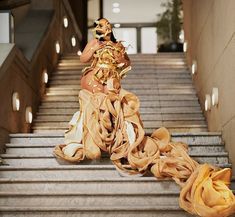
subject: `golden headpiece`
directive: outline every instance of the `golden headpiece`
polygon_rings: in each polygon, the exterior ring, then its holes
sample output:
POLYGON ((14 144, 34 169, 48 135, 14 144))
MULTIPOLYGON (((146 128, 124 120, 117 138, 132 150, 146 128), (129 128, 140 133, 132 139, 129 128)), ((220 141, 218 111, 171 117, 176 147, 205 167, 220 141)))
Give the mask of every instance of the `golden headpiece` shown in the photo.
POLYGON ((95 38, 99 39, 106 36, 107 35, 112 32, 112 28, 110 23, 106 20, 105 24, 101 27, 100 25, 100 21, 99 20, 95 20, 94 24, 95 22, 97 25, 92 31, 95 38), (97 34, 97 31, 101 32, 103 34, 97 34), (104 27, 105 29, 105 30, 103 29, 104 27))

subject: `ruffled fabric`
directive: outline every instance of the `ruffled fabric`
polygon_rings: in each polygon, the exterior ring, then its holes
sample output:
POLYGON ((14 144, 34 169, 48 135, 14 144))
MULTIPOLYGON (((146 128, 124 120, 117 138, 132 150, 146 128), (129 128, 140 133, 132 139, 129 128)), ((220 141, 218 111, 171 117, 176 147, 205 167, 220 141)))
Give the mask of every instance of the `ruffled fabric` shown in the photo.
POLYGON ((199 164, 188 155, 188 145, 184 143, 171 141, 171 137, 169 131, 163 127, 157 129, 149 136, 145 136, 144 127, 139 112, 140 103, 138 97, 134 94, 122 88, 113 88, 116 82, 113 82, 108 93, 92 93, 85 89, 80 90, 79 95, 80 110, 74 114, 69 124, 71 128, 65 132, 64 143, 56 146, 54 150, 55 156, 71 162, 80 162, 86 158, 94 160, 101 157, 101 151, 108 152, 111 160, 116 167, 122 174, 131 175, 143 175, 149 171, 157 178, 162 179, 171 177, 181 188, 179 203, 180 207, 190 213, 205 217, 224 217, 235 213, 235 198, 229 187, 231 176, 231 169, 228 168, 222 169, 214 167, 208 164, 199 164))

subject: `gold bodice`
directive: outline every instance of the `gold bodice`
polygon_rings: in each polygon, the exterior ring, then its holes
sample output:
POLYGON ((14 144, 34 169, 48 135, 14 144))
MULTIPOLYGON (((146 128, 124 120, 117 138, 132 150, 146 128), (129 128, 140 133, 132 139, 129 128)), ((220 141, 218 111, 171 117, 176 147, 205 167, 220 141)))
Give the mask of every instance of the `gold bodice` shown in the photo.
POLYGON ((104 47, 97 50, 96 51, 93 55, 93 60, 91 66, 87 67, 85 67, 82 71, 84 76, 89 70, 94 70, 94 76, 93 78, 97 81, 103 84, 107 84, 107 80, 110 78, 115 78, 119 80, 122 79, 131 68, 131 66, 127 67, 122 63, 118 63, 118 57, 125 54, 125 47, 119 42, 115 43, 111 41, 107 41, 109 42, 102 42, 107 44, 104 47))

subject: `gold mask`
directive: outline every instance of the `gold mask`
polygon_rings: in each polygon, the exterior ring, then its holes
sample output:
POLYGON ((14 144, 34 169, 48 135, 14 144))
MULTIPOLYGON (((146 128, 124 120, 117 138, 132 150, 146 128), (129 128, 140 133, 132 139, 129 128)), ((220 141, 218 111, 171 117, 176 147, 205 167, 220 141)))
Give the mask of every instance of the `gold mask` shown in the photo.
POLYGON ((107 20, 104 25, 101 28, 100 21, 96 20, 95 22, 97 25, 92 31, 95 38, 99 39, 106 36, 110 33, 112 32, 112 28, 110 22, 109 24, 107 20), (103 34, 97 34, 97 31, 101 32, 103 34))

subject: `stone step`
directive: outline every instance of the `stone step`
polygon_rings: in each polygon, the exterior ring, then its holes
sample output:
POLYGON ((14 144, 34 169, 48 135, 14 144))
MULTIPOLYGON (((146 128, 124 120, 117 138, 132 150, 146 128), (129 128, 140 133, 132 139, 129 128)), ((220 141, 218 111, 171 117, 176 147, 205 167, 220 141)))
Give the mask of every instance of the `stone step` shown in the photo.
POLYGON ((94 206, 85 206, 81 207, 73 206, 69 206, 61 208, 60 206, 51 207, 34 207, 30 206, 20 207, 12 207, 0 206, 1 213, 2 217, 32 217, 32 214, 34 217, 45 216, 62 217, 66 216, 75 217, 79 216, 88 217, 101 217, 105 216, 110 217, 116 216, 117 217, 126 217, 128 212, 128 217, 150 217, 160 215, 163 217, 188 217, 192 216, 181 209, 177 206, 163 206, 159 205, 149 206, 136 206, 130 205, 125 207, 116 205, 117 206, 105 206, 101 207, 92 205, 94 206))
MULTIPOLYGON (((139 77, 139 78, 143 77, 147 79, 148 78, 176 78, 190 78, 191 76, 191 75, 188 70, 176 70, 158 69, 149 69, 147 68, 143 70, 136 69, 129 71, 127 75, 124 80, 125 80, 128 78, 132 78, 139 77)), ((80 71, 84 68, 79 69, 81 70, 69 70, 70 71, 62 70, 54 70, 56 71, 52 73, 51 77, 58 76, 80 76, 81 78, 82 72, 80 71)))
MULTIPOLYGON (((38 154, 45 155, 43 154, 47 155, 48 153, 52 153, 55 146, 55 144, 45 145, 32 145, 26 144, 28 145, 20 144, 13 144, 13 146, 10 145, 12 144, 6 144, 6 149, 7 147, 6 154, 23 155, 36 155, 38 154)), ((204 153, 219 153, 224 152, 225 154, 225 150, 224 146, 220 145, 212 145, 194 146, 190 145, 189 148, 189 154, 193 155, 196 154, 203 152, 204 153)))
MULTIPOLYGON (((157 126, 163 125, 164 126, 169 126, 174 127, 175 125, 179 125, 187 127, 189 127, 192 125, 197 125, 201 127, 206 127, 206 123, 203 119, 203 121, 199 121, 195 120, 194 121, 190 120, 189 121, 181 120, 174 121, 168 120, 170 121, 163 121, 159 120, 157 121, 143 121, 144 128, 149 128, 154 129, 156 125, 157 126)), ((42 121, 34 120, 33 129, 39 127, 51 127, 51 128, 55 127, 65 129, 63 128, 68 128, 68 121, 63 122, 59 121, 42 121)))
MULTIPOLYGON (((132 72, 127 74, 127 76, 121 80, 122 82, 122 83, 133 81, 142 81, 144 80, 139 78, 144 78, 147 80, 145 81, 147 84, 153 81, 155 82, 159 80, 174 79, 178 80, 180 79, 185 81, 190 80, 192 83, 192 78, 190 74, 185 72, 183 75, 183 73, 179 74, 165 73, 158 73, 156 72, 149 74, 140 73, 139 70, 137 74, 137 72, 135 73, 132 72)), ((56 73, 51 75, 49 78, 50 81, 65 80, 80 80, 82 76, 82 75, 81 71, 80 73, 72 74, 71 73, 59 74, 56 73)))
MULTIPOLYGON (((163 127, 167 127, 170 133, 177 132, 175 133, 182 132, 206 132, 208 131, 207 127, 205 127, 198 125, 182 126, 178 125, 180 126, 165 126, 163 127)), ((68 128, 56 127, 32 127, 32 132, 37 133, 64 133, 67 129, 68 128)), ((145 128, 145 132, 146 134, 150 134, 157 128, 161 127, 162 125, 160 126, 156 126, 156 128, 145 128)))
MULTIPOLYGON (((144 94, 138 94, 137 97, 139 98, 140 102, 146 100, 144 101, 155 100, 168 101, 170 100, 175 101, 179 101, 198 100, 197 96, 194 94, 148 94, 142 93, 144 94)), ((60 102, 67 101, 78 101, 78 94, 77 94, 73 96, 70 95, 66 97, 65 97, 58 95, 55 96, 51 95, 45 95, 42 100, 43 102, 46 101, 62 101, 60 102)), ((134 91, 133 93, 135 94, 134 91)))
POLYGON ((114 194, 116 195, 110 194, 88 194, 82 193, 67 194, 62 192, 58 192, 53 193, 43 194, 39 192, 35 192, 18 194, 9 192, 8 194, 4 195, 4 197, 0 197, 0 206, 9 206, 9 204, 14 204, 15 207, 25 207, 26 203, 28 206, 49 207, 58 206, 62 208, 64 207, 75 206, 79 207, 88 206, 93 206, 94 204, 99 207, 106 206, 111 206, 115 204, 126 207, 130 204, 133 206, 146 206, 169 205, 178 205, 178 194, 171 193, 171 195, 158 193, 156 194, 149 193, 146 195, 142 194, 114 194), (142 199, 144 195, 144 200, 142 199))
MULTIPOLYGON (((205 121, 205 119, 202 115, 194 114, 173 114, 175 115, 169 114, 171 115, 165 114, 157 114, 153 115, 149 114, 144 114, 141 116, 141 120, 144 121, 185 121, 205 121)), ((72 116, 72 114, 68 115, 44 115, 38 114, 34 121, 37 122, 42 122, 49 121, 47 122, 53 121, 69 122, 71 120, 72 116)), ((77 110, 79 110, 78 108, 77 110)))
MULTIPOLYGON (((157 85, 151 88, 140 88, 132 87, 127 88, 125 84, 123 87, 123 88, 127 90, 136 94, 137 95, 152 94, 150 95, 163 94, 173 94, 177 95, 184 94, 189 94, 196 95, 196 91, 192 88, 165 88, 157 87, 157 85)), ((48 90, 46 94, 47 95, 63 94, 68 95, 73 95, 78 94, 78 90, 73 90, 69 93, 64 90, 54 90, 52 91, 48 90)), ((74 81, 73 85, 75 83, 74 81)), ((65 84, 64 82, 63 86, 65 84)), ((79 84, 78 88, 80 86, 79 84)))
MULTIPOLYGON (((50 166, 55 166, 59 164, 61 165, 65 165, 72 164, 72 163, 62 160, 54 158, 54 156, 44 155, 42 156, 38 155, 32 156, 32 155, 28 157, 24 155, 11 155, 3 154, 5 155, 1 155, 3 163, 2 162, 3 165, 14 166, 28 166, 26 165, 35 166, 47 166, 52 165, 50 166)), ((215 165, 218 164, 228 164, 228 157, 227 153, 219 153, 221 154, 215 153, 210 153, 210 156, 193 156, 193 159, 200 163, 207 163, 215 165)), ((85 160, 78 163, 81 165, 93 165, 91 164, 98 165, 100 164, 105 165, 103 164, 111 165, 112 163, 109 159, 101 158, 100 160, 92 161, 85 160)))
MULTIPOLYGON (((131 61, 131 66, 143 66, 143 65, 147 67, 152 66, 167 66, 172 67, 177 66, 175 67, 180 66, 187 67, 187 65, 185 61, 174 59, 176 60, 161 60, 162 59, 158 60, 142 61, 135 60, 131 61)), ((65 60, 58 62, 58 67, 65 67, 69 66, 69 67, 73 66, 78 67, 84 66, 88 66, 88 64, 83 64, 79 61, 75 60, 69 60, 71 61, 65 60)))
MULTIPOLYGON (((222 140, 221 133, 222 132, 195 132, 187 133, 183 132, 185 133, 172 133, 171 136, 172 141, 181 141, 190 145, 212 145, 210 144, 217 145, 224 145, 222 140)), ((13 134, 10 134, 10 140, 11 144, 21 143, 22 144, 56 144, 63 143, 64 135, 63 133, 18 133, 13 134)))
MULTIPOLYGON (((140 103, 140 107, 144 108, 145 107, 186 107, 200 107, 200 105, 197 100, 185 101, 180 102, 176 101, 160 101, 157 100, 153 101, 141 101, 140 103)), ((63 102, 63 104, 56 102, 48 102, 44 101, 40 106, 40 108, 79 108, 79 102, 66 102, 68 101, 63 102)))
MULTIPOLYGON (((205 119, 202 115, 194 114, 174 114, 176 115, 168 114, 148 114, 144 113, 146 114, 142 114, 141 119, 143 121, 204 121, 205 119)), ((50 122, 54 122, 52 121, 59 122, 57 121, 65 122, 69 122, 72 117, 72 114, 59 115, 53 114, 55 115, 46 115, 39 113, 38 114, 34 121, 43 122, 47 121, 50 122)))
MULTIPOLYGON (((145 108, 140 107, 138 111, 142 114, 147 113, 158 114, 165 113, 163 114, 170 113, 175 114, 179 113, 183 114, 188 113, 201 113, 200 107, 180 107, 182 108, 176 107, 164 107, 160 108, 152 107, 143 107, 145 108)), ((74 108, 55 108, 57 109, 49 108, 40 108, 40 112, 38 113, 59 114, 73 114, 77 111, 80 109, 74 108)))
MULTIPOLYGON (((16 178, 0 178, 0 195, 3 196, 9 192, 21 195, 25 193, 29 195, 33 192, 39 192, 36 194, 46 194, 50 193, 59 192, 67 194, 69 193, 74 194, 107 194, 119 194, 123 191, 123 194, 129 193, 133 195, 136 194, 144 194, 150 192, 153 194, 158 194, 160 189, 162 194, 179 194, 180 190, 179 186, 171 179, 159 180, 154 177, 122 177, 118 176, 114 177, 105 177, 97 176, 99 177, 92 176, 88 178, 80 175, 80 171, 73 170, 75 171, 68 170, 68 171, 59 170, 57 171, 53 171, 57 177, 48 178, 44 177, 43 179, 39 178, 29 178, 24 176, 24 179, 16 178), (64 177, 58 173, 59 172, 63 173, 64 177), (69 177, 70 173, 73 177, 69 177), (58 180, 59 176, 61 180, 58 180), (67 187, 69 182, 69 188, 67 187), (76 173, 72 175, 71 173, 76 173), (38 183, 35 185, 36 181, 38 183)), ((37 171, 34 171, 35 174, 37 171)))
MULTIPOLYGON (((143 70, 147 67, 149 69, 156 69, 161 70, 161 69, 165 70, 163 69, 172 70, 189 70, 189 68, 185 65, 186 66, 176 65, 161 65, 153 64, 151 65, 131 65, 131 66, 133 70, 137 69, 139 70, 143 70)), ((85 67, 84 66, 68 65, 64 66, 57 66, 56 70, 64 70, 68 71, 73 70, 81 70, 85 67)))

